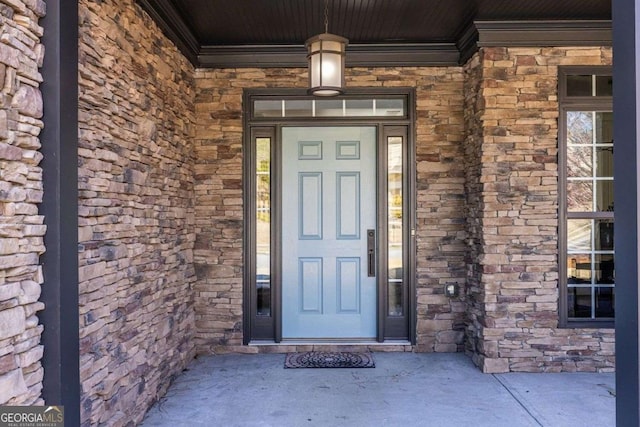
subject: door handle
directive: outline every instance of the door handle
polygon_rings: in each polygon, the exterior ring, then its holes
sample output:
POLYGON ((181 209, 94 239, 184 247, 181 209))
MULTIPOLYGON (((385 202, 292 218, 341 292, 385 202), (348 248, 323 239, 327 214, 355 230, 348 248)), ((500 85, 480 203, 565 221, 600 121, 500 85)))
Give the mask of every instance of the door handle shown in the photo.
POLYGON ((375 230, 369 229, 367 232, 367 248, 368 270, 368 277, 375 277, 375 261, 376 263, 375 256, 375 230))

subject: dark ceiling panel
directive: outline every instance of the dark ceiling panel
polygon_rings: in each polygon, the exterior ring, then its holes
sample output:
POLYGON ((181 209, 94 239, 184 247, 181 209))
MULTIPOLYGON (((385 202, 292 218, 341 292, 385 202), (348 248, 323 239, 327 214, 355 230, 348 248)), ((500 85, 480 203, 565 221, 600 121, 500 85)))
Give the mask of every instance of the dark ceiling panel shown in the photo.
MULTIPOLYGON (((352 43, 423 42, 453 41, 473 19, 488 20, 530 20, 595 19, 606 20, 611 18, 611 0, 329 0, 329 32, 347 37, 352 43)), ((173 4, 202 45, 300 44, 313 35, 324 31, 324 2, 320 0, 174 0, 173 4)))
MULTIPOLYGON (((605 45, 610 38, 611 0, 328 0, 328 32, 349 38, 348 52, 359 52, 358 64, 448 64, 456 53, 459 61, 465 61, 477 48, 478 36, 482 45, 506 45, 514 35, 518 46, 543 42, 548 45, 579 42, 585 44, 601 41, 605 45)), ((304 42, 310 37, 324 31, 324 0, 137 0, 193 63, 213 67, 233 64, 277 66, 271 59, 278 58, 290 66, 299 66, 304 58, 304 42), (262 58, 251 59, 252 53, 261 52, 262 58)))
MULTIPOLYGON (((324 31, 324 2, 316 0, 177 0, 173 3, 198 40, 205 45, 301 44, 309 37, 324 31)), ((475 2, 468 0, 428 1, 423 0, 329 0, 329 32, 346 37, 353 43, 419 42, 452 41, 473 16, 475 2)))

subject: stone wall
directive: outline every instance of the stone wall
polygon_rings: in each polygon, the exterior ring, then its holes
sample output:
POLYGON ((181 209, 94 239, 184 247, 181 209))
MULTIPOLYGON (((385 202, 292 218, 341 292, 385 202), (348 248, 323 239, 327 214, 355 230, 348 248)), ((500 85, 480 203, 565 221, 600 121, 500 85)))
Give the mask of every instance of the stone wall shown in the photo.
POLYGON ((164 394, 173 377, 180 372, 194 356, 193 271, 194 217, 193 169, 194 69, 133 0, 83 1, 79 2, 79 233, 81 410, 83 425, 128 425, 139 422, 150 405, 164 394))
MULTIPOLYGON (((307 87, 307 74, 305 69, 225 69, 221 70, 197 70, 196 75, 196 130, 195 141, 196 245, 194 253, 197 276, 196 291, 196 343, 199 353, 234 352, 259 352, 261 347, 242 347, 242 250, 243 219, 242 166, 242 88, 272 87, 307 87)), ((460 67, 406 68, 349 68, 346 72, 347 87, 414 87, 417 92, 417 248, 418 351, 462 351, 466 318, 464 298, 450 299, 444 296, 444 284, 451 282, 465 284, 465 255, 464 176, 462 143, 464 136, 463 103, 463 73, 460 67)))
MULTIPOLYGON (((484 48, 463 68, 347 69, 347 86, 405 86, 417 89, 417 297, 417 351, 461 351, 466 328, 466 348, 485 372, 534 371, 612 370, 614 362, 614 332, 610 329, 558 329, 558 184, 557 145, 558 119, 557 74, 559 65, 611 65, 611 48, 484 48), (451 281, 463 286, 461 297, 451 300, 443 296, 442 287, 451 281)), ((197 275, 196 300, 197 347, 200 352, 242 351, 257 352, 258 348, 242 346, 242 113, 241 96, 243 87, 306 87, 305 70, 228 69, 197 72, 198 86, 196 147, 198 162, 196 166, 197 233, 195 257, 197 275)))
POLYGON ((43 102, 39 88, 42 78, 39 69, 42 65, 44 50, 40 42, 43 32, 38 20, 45 15, 45 3, 39 0, 26 2, 0 0, 0 265, 0 405, 43 405, 41 397, 43 370, 41 363, 44 348, 39 344, 43 327, 39 322, 36 313, 45 307, 39 300, 43 278, 39 257, 45 251, 43 237, 45 233, 44 218, 38 214, 38 204, 42 202, 43 190, 39 133, 42 128, 43 102))
POLYGON ((472 167, 468 172, 468 203, 473 212, 468 223, 472 260, 468 270, 470 305, 469 339, 468 348, 477 364, 486 372, 527 371, 611 371, 614 365, 614 329, 558 329, 558 125, 559 109, 557 91, 558 65, 611 65, 611 48, 580 48, 484 48, 466 67, 470 88, 478 93, 479 99, 467 99, 467 138, 466 163, 472 167))
MULTIPOLYGON (((453 282, 463 289, 465 282, 465 177, 463 159, 464 122, 463 109, 464 100, 463 89, 464 76, 462 68, 413 68, 394 70, 394 74, 404 86, 416 87, 416 201, 416 245, 417 309, 416 350, 427 352, 454 352, 463 350, 466 310, 465 295, 461 292, 459 297, 450 298, 444 295, 444 286, 453 282)), ((384 81, 389 77, 382 75, 384 81)))
POLYGON ((195 285, 196 343, 198 353, 210 353, 236 351, 240 352, 257 351, 256 347, 242 347, 243 279, 243 207, 242 98, 243 88, 262 87, 306 87, 305 70, 295 69, 284 70, 272 69, 224 69, 220 70, 196 70, 196 77, 195 190, 196 239, 194 253, 194 258, 197 281, 195 285))
POLYGON ((482 353, 482 346, 484 341, 476 337, 484 319, 484 288, 480 282, 481 276, 480 265, 477 261, 483 252, 482 219, 482 191, 483 185, 481 179, 483 132, 482 115, 484 111, 484 99, 482 95, 482 67, 483 55, 481 51, 473 56, 464 67, 465 77, 464 93, 465 97, 464 113, 465 125, 465 134, 464 153, 465 175, 467 230, 467 239, 468 245, 466 263, 467 273, 465 295, 466 295, 468 320, 465 343, 467 353, 471 355, 482 353))

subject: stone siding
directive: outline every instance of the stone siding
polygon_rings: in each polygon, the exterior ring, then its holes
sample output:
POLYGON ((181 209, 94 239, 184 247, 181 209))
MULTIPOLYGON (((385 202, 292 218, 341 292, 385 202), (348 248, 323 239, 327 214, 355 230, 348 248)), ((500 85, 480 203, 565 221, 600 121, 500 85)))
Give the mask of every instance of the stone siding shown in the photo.
POLYGON ((486 372, 529 371, 612 371, 614 364, 614 329, 558 329, 558 124, 559 110, 557 89, 559 65, 610 65, 612 61, 611 48, 579 48, 484 48, 466 67, 469 89, 478 93, 479 99, 468 98, 466 119, 468 131, 466 145, 468 204, 471 212, 468 224, 471 252, 468 274, 470 305, 469 339, 468 348, 477 364, 486 372))
POLYGON ((133 0, 107 0, 98 2, 83 0, 79 4, 79 208, 80 364, 82 424, 113 426, 138 424, 149 406, 164 394, 171 381, 194 358, 193 269, 194 219, 193 167, 194 69, 133 0))
POLYGON ((38 214, 38 206, 43 200, 43 189, 39 135, 42 128, 43 102, 39 87, 42 81, 39 69, 42 65, 44 50, 40 40, 44 32, 38 21, 45 15, 45 3, 39 0, 26 2, 0 0, 0 266, 0 405, 44 405, 41 397, 43 370, 41 362, 43 347, 40 343, 43 330, 36 313, 45 307, 39 300, 43 278, 39 257, 45 250, 43 239, 45 232, 44 217, 38 214))
MULTIPOLYGON (((242 139, 242 92, 244 88, 307 87, 306 69, 225 69, 221 70, 197 70, 196 75, 196 184, 196 228, 195 267, 198 278, 196 285, 196 342, 198 353, 275 351, 269 347, 242 347, 243 244, 242 139)), ((417 93, 416 153, 417 157, 417 299, 418 303, 417 348, 421 351, 462 351, 466 318, 464 297, 450 299, 444 296, 444 284, 452 282, 465 286, 465 255, 464 176, 462 142, 464 138, 463 99, 463 73, 460 67, 349 68, 346 73, 347 87, 414 87, 417 93)), ((397 350, 407 350, 403 345, 397 350)))
MULTIPOLYGON (((462 351, 464 347, 485 372, 526 371, 609 371, 614 365, 614 332, 610 329, 558 329, 558 187, 557 140, 559 108, 557 93, 558 65, 611 65, 611 48, 581 48, 484 48, 462 68, 347 68, 347 86, 356 87, 404 86, 416 88, 417 248, 417 351, 462 351), (462 285, 461 297, 450 299, 443 295, 444 284, 452 282, 462 285)), ((239 352, 280 351, 271 347, 242 347, 242 120, 241 89, 259 87, 306 87, 305 69, 264 70, 254 69, 199 70, 197 74, 196 189, 196 315, 198 352, 239 352)))
POLYGON ((484 317, 484 290, 480 282, 481 277, 480 266, 477 261, 483 252, 482 229, 482 184, 481 179, 483 132, 482 114, 484 110, 484 100, 482 96, 482 51, 473 56, 464 67, 465 77, 465 103, 464 107, 465 129, 464 155, 466 200, 467 234, 468 248, 466 262, 467 273, 465 295, 466 295, 468 320, 465 343, 467 353, 471 355, 482 352, 483 340, 477 339, 476 335, 481 328, 484 317))
POLYGON ((220 70, 197 70, 196 74, 195 191, 196 239, 194 253, 195 270, 197 275, 195 287, 196 334, 195 344, 199 353, 242 352, 257 352, 257 347, 243 347, 242 323, 243 303, 243 157, 242 88, 269 87, 306 87, 305 70, 297 69, 224 69, 220 70))

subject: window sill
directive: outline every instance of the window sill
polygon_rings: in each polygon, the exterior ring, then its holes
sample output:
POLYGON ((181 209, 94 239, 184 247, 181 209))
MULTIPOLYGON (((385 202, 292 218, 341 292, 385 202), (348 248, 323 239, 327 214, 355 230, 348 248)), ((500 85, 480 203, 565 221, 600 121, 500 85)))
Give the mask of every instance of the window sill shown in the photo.
POLYGON ((567 321, 559 326, 560 328, 565 329, 615 329, 615 321, 609 320, 603 320, 599 321, 597 320, 592 320, 590 321, 567 321))

